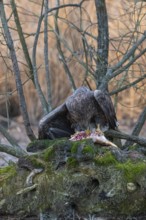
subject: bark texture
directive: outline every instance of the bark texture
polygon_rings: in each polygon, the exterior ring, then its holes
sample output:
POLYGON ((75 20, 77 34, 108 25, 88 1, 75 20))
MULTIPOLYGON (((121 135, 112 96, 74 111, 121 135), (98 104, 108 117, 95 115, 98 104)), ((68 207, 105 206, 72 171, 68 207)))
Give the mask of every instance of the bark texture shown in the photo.
MULTIPOLYGON (((108 62, 109 43, 109 38, 108 21, 108 17, 107 13, 105 0, 95 0, 96 13, 97 15, 98 27, 97 48, 97 65, 95 76, 96 78, 97 88, 101 86, 100 85, 104 76, 106 75, 108 62)), ((107 84, 106 87, 103 89, 107 89, 107 84)))

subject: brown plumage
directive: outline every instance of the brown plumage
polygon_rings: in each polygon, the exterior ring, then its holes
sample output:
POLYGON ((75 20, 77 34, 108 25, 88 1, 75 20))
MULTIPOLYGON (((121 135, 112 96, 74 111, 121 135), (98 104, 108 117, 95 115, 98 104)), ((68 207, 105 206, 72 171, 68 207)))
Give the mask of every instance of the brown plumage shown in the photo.
POLYGON ((68 137, 74 133, 75 131, 79 131, 89 129, 91 130, 99 125, 101 130, 104 131, 110 128, 114 130, 117 126, 117 120, 114 108, 111 99, 109 95, 99 90, 92 91, 85 87, 79 87, 73 94, 67 98, 66 102, 41 119, 39 126, 39 138, 44 139, 46 138, 51 139, 59 137, 68 137))

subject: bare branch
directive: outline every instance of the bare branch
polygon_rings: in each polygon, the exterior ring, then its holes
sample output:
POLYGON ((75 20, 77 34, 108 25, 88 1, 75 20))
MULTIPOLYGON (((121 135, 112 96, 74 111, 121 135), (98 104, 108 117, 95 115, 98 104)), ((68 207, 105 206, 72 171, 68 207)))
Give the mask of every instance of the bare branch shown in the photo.
POLYGON ((129 63, 128 63, 120 69, 114 72, 113 73, 112 78, 118 75, 128 68, 138 59, 145 53, 146 53, 146 48, 144 49, 138 54, 131 59, 129 63))
POLYGON ((23 91, 23 89, 20 75, 20 71, 19 68, 15 51, 13 43, 10 32, 9 31, 6 18, 3 2, 2 0, 0 2, 0 13, 2 24, 4 31, 5 36, 7 45, 10 51, 11 58, 13 66, 14 73, 15 75, 16 85, 18 93, 19 100, 20 106, 20 110, 21 110, 24 122, 24 123, 28 137, 32 140, 35 139, 35 136, 31 128, 28 115, 25 99, 23 91))
POLYGON ((117 76, 132 65, 133 63, 145 53, 146 53, 146 48, 144 49, 138 54, 131 59, 130 62, 121 68, 122 64, 126 62, 131 56, 133 56, 135 51, 140 44, 141 46, 141 44, 146 38, 146 33, 145 31, 143 35, 139 41, 137 41, 129 51, 129 52, 126 53, 121 61, 116 65, 114 67, 108 68, 107 72, 105 76, 106 77, 103 77, 101 85, 100 84, 99 89, 104 89, 107 84, 108 84, 110 80, 116 76, 117 76))
POLYGON ((145 107, 139 117, 137 123, 136 123, 132 133, 132 135, 139 135, 140 132, 146 120, 146 107, 145 107))
MULTIPOLYGON (((33 70, 35 83, 39 97, 43 108, 44 114, 47 114, 48 110, 48 105, 45 98, 40 86, 38 79, 37 72, 36 58, 36 54, 37 44, 40 32, 42 20, 44 19, 45 14, 46 13, 42 14, 42 10, 41 9, 41 13, 38 23, 38 25, 34 41, 32 57, 33 70)), ((49 9, 48 8, 48 13, 49 13, 56 10, 66 7, 81 7, 81 6, 84 1, 85 0, 83 0, 78 4, 66 4, 59 6, 49 9)))
MULTIPOLYGON (((146 107, 145 107, 139 117, 137 121, 137 123, 136 123, 131 135, 135 135, 138 136, 146 120, 146 107)), ((133 144, 133 142, 131 141, 126 141, 125 145, 123 146, 126 147, 127 147, 133 144)))
POLYGON ((112 91, 113 92, 108 93, 111 95, 114 95, 120 92, 130 88, 140 82, 146 78, 146 74, 144 74, 144 75, 140 77, 136 80, 131 83, 129 83, 129 84, 117 89, 112 91))
POLYGON ((76 25, 74 25, 76 24, 70 21, 65 18, 58 16, 59 19, 63 21, 63 22, 67 24, 73 29, 74 29, 82 35, 86 36, 84 35, 86 35, 90 37, 94 40, 97 41, 97 37, 90 33, 86 30, 83 30, 76 25))
POLYGON ((50 112, 52 109, 52 101, 51 86, 51 76, 49 66, 49 62, 48 47, 48 12, 47 14, 48 8, 48 0, 44 0, 45 13, 44 20, 44 57, 45 65, 46 79, 47 87, 48 103, 48 111, 50 112))
MULTIPOLYGON (((38 23, 38 25, 34 41, 33 50, 32 60, 34 73, 35 84, 36 84, 38 94, 40 98, 43 108, 45 114, 48 112, 47 107, 48 109, 47 103, 41 90, 40 83, 39 85, 37 73, 36 60, 36 52, 37 44, 40 32, 42 20, 44 19, 45 13, 43 14, 41 13, 38 23)), ((85 0, 83 0, 78 4, 66 4, 55 7, 54 8, 48 9, 48 13, 50 13, 50 12, 58 10, 62 8, 69 7, 81 7, 81 6, 85 0)), ((85 68, 86 68, 86 66, 83 62, 79 61, 80 64, 85 68)), ((59 36, 55 33, 59 40, 61 40, 59 36)), ((67 68, 67 64, 66 66, 64 62, 64 67, 67 68)), ((68 50, 72 52, 70 49, 68 50)), ((60 52, 61 54, 61 51, 60 52)))
MULTIPOLYGON (((80 65, 81 63, 81 65, 86 71, 87 67, 87 64, 78 58, 78 55, 73 51, 72 50, 68 44, 67 41, 66 41, 62 38, 61 38, 60 34, 59 36, 55 30, 54 32, 59 41, 63 43, 65 48, 71 53, 72 57, 74 57, 77 61, 80 65)), ((89 67, 88 65, 88 71, 92 76, 94 73, 89 67)))
MULTIPOLYGON (((48 13, 50 13, 50 12, 58 10, 62 8, 69 7, 81 7, 83 3, 84 2, 87 0, 83 0, 78 4, 70 4, 72 3, 68 4, 65 4, 57 6, 48 10, 48 13)), ((44 13, 42 16, 44 17, 44 13)))
MULTIPOLYGON (((60 41, 58 37, 56 37, 57 43, 57 48, 60 56, 60 60, 62 61, 64 68, 65 71, 69 79, 71 86, 73 90, 73 92, 76 88, 75 83, 73 79, 72 75, 67 64, 62 50, 60 41)), ((58 12, 59 12, 57 9, 54 19, 55 17, 55 34, 56 32, 57 36, 61 36, 60 35, 58 24, 58 20, 57 22, 58 18, 58 12)), ((56 2, 58 7, 59 4, 59 1, 58 0, 56 2)))
POLYGON ((12 146, 15 146, 20 147, 17 142, 8 132, 4 127, 0 125, 0 131, 3 135, 9 142, 12 146))
POLYGON ((36 55, 37 45, 39 37, 40 29, 41 29, 41 25, 43 17, 42 15, 43 3, 42 5, 41 14, 39 18, 37 29, 34 41, 32 55, 32 61, 33 69, 34 79, 36 87, 37 92, 41 102, 44 114, 47 114, 49 112, 48 109, 48 105, 43 93, 41 87, 39 83, 38 76, 37 68, 36 59, 36 55))
POLYGON ((89 72, 88 69, 89 71, 88 58, 88 49, 86 48, 87 44, 87 42, 85 37, 83 34, 82 38, 82 42, 84 51, 86 64, 87 68, 85 70, 85 74, 83 79, 83 83, 86 82, 87 82, 87 77, 89 72))
POLYGON ((112 66, 112 70, 113 72, 120 68, 134 53, 138 47, 139 46, 141 45, 146 38, 146 30, 143 35, 132 47, 124 56, 121 61, 119 61, 113 68, 112 66))
POLYGON ((24 36, 20 22, 18 14, 17 9, 15 2, 15 0, 11 0, 11 2, 10 0, 13 12, 16 25, 18 34, 19 34, 19 36, 21 44, 25 58, 26 61, 29 69, 30 75, 29 74, 31 81, 32 79, 33 84, 35 85, 34 83, 33 70, 32 64, 29 54, 28 50, 24 36))

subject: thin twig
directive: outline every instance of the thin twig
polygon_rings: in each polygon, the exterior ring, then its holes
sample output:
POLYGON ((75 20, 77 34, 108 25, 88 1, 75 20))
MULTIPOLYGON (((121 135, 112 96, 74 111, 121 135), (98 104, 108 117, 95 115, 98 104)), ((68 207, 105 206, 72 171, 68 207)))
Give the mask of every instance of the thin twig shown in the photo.
POLYGON ((107 84, 108 84, 110 80, 117 76, 121 73, 128 68, 138 59, 145 53, 146 53, 146 48, 144 49, 138 54, 131 59, 129 63, 122 67, 122 63, 123 64, 132 56, 133 56, 135 51, 138 47, 138 46, 142 44, 142 43, 146 38, 146 30, 143 35, 133 46, 127 53, 128 54, 125 54, 121 61, 117 62, 119 63, 114 66, 115 67, 108 68, 107 72, 105 76, 106 77, 103 77, 101 85, 100 84, 99 89, 104 89, 107 84))
POLYGON ((42 18, 43 3, 42 5, 41 14, 39 18, 37 29, 34 41, 32 55, 32 59, 33 71, 35 84, 37 92, 41 102, 44 114, 47 114, 48 112, 48 104, 42 91, 40 84, 39 85, 38 74, 37 70, 36 57, 37 45, 39 37, 40 30, 43 17, 42 18))
POLYGON ((120 61, 113 67, 112 68, 113 72, 117 70, 131 57, 134 53, 138 47, 139 46, 141 45, 146 38, 146 31, 145 31, 141 38, 135 43, 132 47, 124 56, 121 60, 122 61, 120 61))
MULTIPOLYGON (((75 4, 69 3, 71 4, 66 4, 60 5, 50 9, 48 9, 48 13, 50 13, 50 12, 58 10, 62 8, 71 7, 79 7, 80 8, 85 0, 82 0, 79 4, 75 4)), ((44 13, 42 16, 44 17, 44 13)))
POLYGON ((128 68, 138 59, 144 54, 146 53, 146 48, 144 49, 140 52, 140 53, 133 57, 132 58, 130 61, 131 62, 129 62, 124 66, 118 70, 113 72, 112 77, 112 78, 119 75, 121 73, 128 68))
MULTIPOLYGON (((80 65, 81 63, 81 65, 86 71, 87 67, 87 64, 79 59, 77 54, 75 53, 73 53, 75 52, 71 50, 70 46, 69 46, 67 41, 60 37, 62 36, 58 35, 56 31, 54 31, 55 34, 59 41, 64 44, 64 47, 71 53, 72 57, 74 57, 77 61, 80 65)), ((88 66, 88 72, 92 75, 95 73, 93 71, 89 69, 89 68, 88 66)))
MULTIPOLYGON (((40 32, 41 26, 41 24, 44 18, 45 15, 46 14, 41 12, 41 14, 39 18, 38 25, 34 41, 33 50, 32 61, 33 65, 34 73, 35 82, 37 87, 37 91, 39 95, 43 108, 45 115, 48 112, 47 107, 48 109, 47 103, 41 90, 38 80, 37 72, 36 61, 36 52, 37 44, 40 32)), ((49 9, 48 8, 48 13, 58 10, 62 8, 69 7, 81 7, 83 3, 86 0, 82 0, 79 4, 66 4, 62 5, 49 9)), ((58 39, 59 40, 64 43, 65 47, 67 47, 68 50, 73 54, 73 53, 64 40, 61 39, 55 31, 55 33, 58 39)), ((79 63, 86 69, 86 64, 80 61, 77 57, 78 56, 75 56, 79 63)), ((89 72, 91 72, 90 69, 89 72)))
MULTIPOLYGON (((38 79, 37 71, 36 58, 36 54, 37 44, 40 32, 41 26, 41 24, 44 18, 45 14, 45 13, 43 14, 41 9, 41 14, 39 18, 38 25, 34 41, 32 56, 33 70, 35 83, 39 97, 40 97, 40 101, 41 101, 44 113, 45 114, 49 113, 48 112, 48 105, 43 93, 40 86, 38 79)), ((59 6, 49 9, 48 8, 48 13, 52 12, 53 11, 57 10, 61 8, 70 7, 81 7, 81 6, 84 1, 85 0, 83 0, 78 4, 67 4, 59 6)))
POLYGON ((146 78, 146 74, 144 74, 144 75, 140 77, 136 80, 131 83, 129 83, 129 84, 117 89, 112 91, 113 92, 108 93, 111 95, 114 95, 125 90, 130 88, 140 82, 146 78))

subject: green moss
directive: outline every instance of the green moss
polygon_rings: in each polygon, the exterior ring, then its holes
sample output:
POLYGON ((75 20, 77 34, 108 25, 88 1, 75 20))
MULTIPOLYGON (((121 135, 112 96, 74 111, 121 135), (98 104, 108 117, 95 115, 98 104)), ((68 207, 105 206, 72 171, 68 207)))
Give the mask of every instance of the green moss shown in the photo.
POLYGON ((30 142, 27 147, 27 151, 30 152, 35 152, 41 150, 47 149, 49 147, 53 144, 54 144, 54 141, 50 140, 35 140, 31 142, 30 142))
POLYGON ((38 168, 45 167, 45 163, 44 162, 40 157, 39 155, 30 155, 32 156, 28 156, 28 161, 29 159, 32 164, 34 168, 38 168))
POLYGON ((94 148, 93 150, 92 146, 88 145, 90 146, 85 146, 82 151, 83 154, 92 154, 93 156, 94 152, 94 148))
POLYGON ((36 152, 41 150, 41 151, 51 147, 55 145, 59 145, 63 144, 68 140, 65 138, 60 138, 62 139, 47 140, 49 139, 41 140, 35 140, 28 144, 27 149, 28 152, 36 152))
POLYGON ((78 150, 78 148, 80 145, 78 141, 76 141, 72 143, 71 152, 72 154, 76 154, 78 150))
POLYGON ((117 208, 118 213, 120 212, 121 214, 128 215, 138 215, 138 213, 145 213, 146 207, 146 200, 141 200, 140 197, 142 196, 138 195, 134 195, 136 196, 130 198, 126 198, 120 203, 119 204, 117 208))
POLYGON ((134 213, 135 208, 137 210, 135 206, 134 207, 134 202, 129 202, 129 199, 128 201, 126 200, 125 200, 119 204, 119 208, 121 213, 126 215, 130 214, 129 215, 134 213))
POLYGON ((85 140, 75 141, 71 143, 71 152, 72 154, 76 154, 82 152, 83 154, 88 153, 92 153, 93 155, 94 151, 95 151, 93 142, 89 139, 90 140, 85 140))
POLYGON ((139 175, 145 172, 146 172, 146 163, 144 162, 135 162, 128 160, 127 162, 123 163, 118 163, 116 166, 116 168, 123 171, 126 179, 128 180, 126 181, 133 181, 138 178, 139 175))
POLYGON ((99 165, 103 165, 116 164, 117 162, 117 161, 114 156, 111 152, 106 152, 105 154, 101 155, 97 155, 94 160, 95 162, 95 164, 99 165))
POLYGON ((44 160, 48 162, 49 159, 52 159, 54 154, 55 150, 53 146, 52 146, 46 150, 45 149, 45 153, 44 151, 42 155, 44 156, 42 156, 44 160))
POLYGON ((70 167, 75 167, 79 164, 76 158, 70 157, 67 159, 67 166, 70 167))
POLYGON ((8 166, 1 168, 0 169, 0 182, 2 182, 7 179, 15 175, 16 175, 16 167, 13 165, 9 166, 8 166))
POLYGON ((0 175, 2 175, 5 174, 3 175, 10 173, 10 172, 16 170, 14 168, 16 167, 13 166, 5 166, 7 167, 0 168, 0 175))

